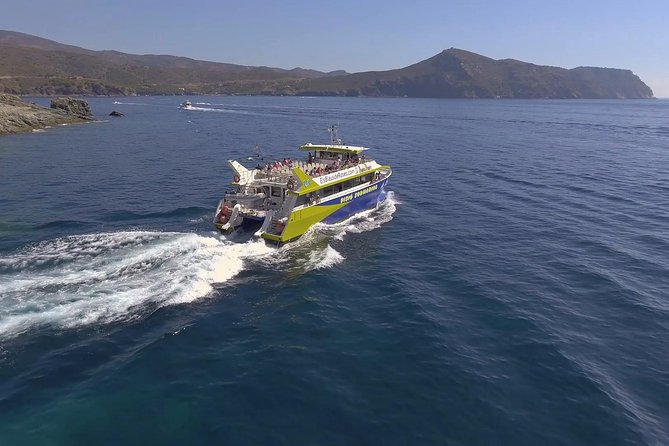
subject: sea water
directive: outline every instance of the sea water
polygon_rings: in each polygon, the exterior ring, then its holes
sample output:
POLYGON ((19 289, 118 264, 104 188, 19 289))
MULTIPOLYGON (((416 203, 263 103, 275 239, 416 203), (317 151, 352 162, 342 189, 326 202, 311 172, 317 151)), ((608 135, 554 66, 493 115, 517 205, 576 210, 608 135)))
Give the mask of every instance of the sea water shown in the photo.
POLYGON ((138 444, 517 445, 669 444, 669 101, 534 101, 251 97, 140 97, 89 99, 98 122, 0 138, 0 445, 138 444), (297 145, 329 141, 328 126, 338 123, 344 143, 372 147, 368 156, 393 167, 387 199, 376 208, 335 225, 318 225, 296 242, 277 249, 245 233, 222 236, 213 231, 213 211, 232 179, 226 160, 236 158, 251 168, 261 161, 300 157, 297 145), (186 98, 194 102, 192 111, 177 108, 186 98), (113 109, 126 114, 122 119, 107 116, 113 109))

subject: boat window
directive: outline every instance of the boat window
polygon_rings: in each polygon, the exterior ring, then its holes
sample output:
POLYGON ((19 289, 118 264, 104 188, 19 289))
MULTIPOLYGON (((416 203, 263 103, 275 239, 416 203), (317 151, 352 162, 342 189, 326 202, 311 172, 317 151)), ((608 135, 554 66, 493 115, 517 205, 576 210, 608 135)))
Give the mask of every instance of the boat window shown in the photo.
POLYGON ((308 200, 307 196, 305 195, 301 195, 303 196, 298 196, 298 198, 296 200, 295 206, 301 206, 307 204, 308 200))
POLYGON ((280 187, 271 187, 271 196, 274 197, 280 197, 282 196, 280 187))

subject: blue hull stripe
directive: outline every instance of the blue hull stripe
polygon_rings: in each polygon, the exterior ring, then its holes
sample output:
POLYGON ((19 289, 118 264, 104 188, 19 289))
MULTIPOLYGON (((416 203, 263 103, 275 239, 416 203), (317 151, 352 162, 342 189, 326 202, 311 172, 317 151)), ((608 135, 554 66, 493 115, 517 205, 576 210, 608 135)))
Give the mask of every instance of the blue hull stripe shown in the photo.
MULTIPOLYGON (((351 199, 347 204, 324 219, 323 222, 329 224, 338 222, 348 218, 359 212, 373 208, 377 205, 377 203, 385 199, 385 186, 387 182, 387 178, 371 186, 378 185, 377 189, 373 191, 351 199)), ((341 197, 326 201, 318 205, 332 205, 341 203, 341 197)))

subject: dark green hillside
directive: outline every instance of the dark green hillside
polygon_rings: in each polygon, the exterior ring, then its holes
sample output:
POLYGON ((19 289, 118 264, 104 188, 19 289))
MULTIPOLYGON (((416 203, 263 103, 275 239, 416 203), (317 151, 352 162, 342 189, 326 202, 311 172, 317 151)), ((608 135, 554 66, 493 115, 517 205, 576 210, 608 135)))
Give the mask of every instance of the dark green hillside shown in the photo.
POLYGON ((221 94, 420 97, 455 98, 653 98, 652 90, 629 70, 583 67, 571 69, 537 65, 510 59, 496 60, 467 51, 451 48, 421 62, 399 69, 349 74, 341 70, 328 73, 300 68, 290 70, 203 61, 168 55, 135 55, 112 51, 94 51, 12 31, 0 31, 0 92, 24 95, 82 94, 87 95, 180 94, 221 94))
POLYGON ((367 72, 335 77, 306 80, 301 83, 301 94, 326 95, 334 94, 341 95, 431 97, 458 98, 651 98, 653 94, 650 88, 629 70, 579 67, 571 70, 555 67, 537 65, 509 59, 496 60, 463 50, 449 49, 431 58, 405 68, 380 72, 367 72))
POLYGON ((299 68, 291 70, 267 67, 256 67, 203 61, 167 55, 135 55, 112 51, 92 51, 20 33, 0 30, 0 91, 17 94, 159 94, 202 93, 221 93, 230 92, 231 86, 251 82, 252 90, 259 90, 254 84, 265 83, 271 86, 275 80, 301 79, 329 75, 318 71, 299 68))

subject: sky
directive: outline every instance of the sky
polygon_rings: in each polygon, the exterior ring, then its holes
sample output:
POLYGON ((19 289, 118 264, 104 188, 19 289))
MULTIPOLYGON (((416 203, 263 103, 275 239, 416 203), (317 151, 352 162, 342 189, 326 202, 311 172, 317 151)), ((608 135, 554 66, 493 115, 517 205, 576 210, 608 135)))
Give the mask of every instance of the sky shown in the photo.
POLYGON ((193 1, 153 0, 0 0, 0 29, 22 32, 94 50, 110 49, 137 54, 167 54, 211 61, 288 68, 300 67, 328 71, 342 69, 351 72, 400 68, 423 60, 451 47, 468 50, 496 59, 511 58, 533 63, 571 68, 578 66, 597 66, 630 69, 652 88, 656 97, 669 97, 669 0, 559 0, 404 0, 338 0, 334 1, 276 0, 193 1))

